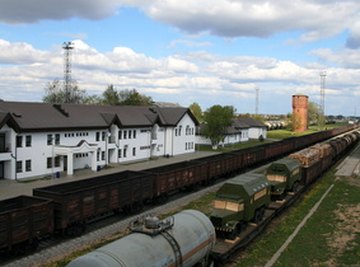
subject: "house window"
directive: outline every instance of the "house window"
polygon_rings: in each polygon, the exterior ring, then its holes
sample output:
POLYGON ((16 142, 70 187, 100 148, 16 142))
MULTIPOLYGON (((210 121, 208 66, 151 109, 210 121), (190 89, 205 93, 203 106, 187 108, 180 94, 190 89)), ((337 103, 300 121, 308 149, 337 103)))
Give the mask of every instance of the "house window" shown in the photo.
POLYGON ((118 158, 121 158, 122 156, 122 150, 120 148, 118 151, 118 158))
POLYGON ((123 153, 123 157, 126 158, 127 156, 127 148, 124 148, 123 153))
POLYGON ((122 131, 120 131, 118 132, 119 138, 120 139, 122 139, 122 131))
POLYGON ((131 139, 131 136, 132 132, 133 131, 129 130, 129 139, 131 139))
POLYGON ((102 141, 105 141, 106 132, 102 132, 102 141))
POLYGON ((179 126, 179 130, 178 133, 180 137, 181 135, 182 126, 179 126))
POLYGON ((100 159, 100 153, 101 152, 97 151, 97 161, 101 160, 100 159))
POLYGON ((186 141, 185 146, 185 150, 189 149, 188 148, 188 143, 186 141))
POLYGON ((100 132, 96 132, 96 141, 100 141, 100 132))
POLYGON ((31 147, 32 139, 31 135, 27 135, 25 139, 25 143, 26 147, 31 147))
POLYGON ((102 160, 105 160, 105 151, 103 151, 102 150, 101 155, 102 160))
POLYGON ((17 136, 16 139, 16 147, 22 147, 22 136, 17 136))
POLYGON ((16 171, 17 173, 21 173, 22 171, 22 161, 17 161, 16 164, 16 171))
POLYGON ((55 167, 60 167, 60 156, 56 156, 55 159, 54 163, 55 167))
POLYGON ((128 131, 124 130, 124 136, 123 134, 124 139, 127 139, 127 132, 128 131))
POLYGON ((31 160, 26 160, 25 162, 25 166, 26 172, 30 172, 31 170, 31 160))
POLYGON ((133 130, 133 138, 136 139, 136 130, 133 130))
POLYGON ((132 150, 132 155, 135 156, 136 156, 136 150, 135 146, 132 150))
POLYGON ((55 134, 55 145, 59 145, 60 143, 60 134, 55 134))
POLYGON ((53 135, 49 134, 47 136, 47 145, 52 145, 52 136, 53 135))
POLYGON ((47 159, 47 166, 48 170, 50 168, 52 168, 52 159, 53 158, 49 157, 47 159))
POLYGON ((178 132, 176 127, 175 130, 175 136, 177 136, 178 132))

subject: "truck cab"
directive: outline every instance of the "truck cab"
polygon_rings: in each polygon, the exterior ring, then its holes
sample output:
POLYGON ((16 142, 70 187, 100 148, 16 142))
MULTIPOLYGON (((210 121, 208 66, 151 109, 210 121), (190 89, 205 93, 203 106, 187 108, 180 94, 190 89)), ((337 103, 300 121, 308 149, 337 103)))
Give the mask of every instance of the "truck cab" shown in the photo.
POLYGON ((216 192, 216 196, 213 205, 213 211, 210 217, 210 219, 215 227, 217 234, 229 239, 234 239, 239 232, 245 227, 247 222, 252 221, 256 223, 260 222, 264 214, 265 208, 270 203, 270 186, 264 175, 249 173, 247 174, 241 175, 229 180, 216 192))
POLYGON ((271 185, 271 194, 273 198, 283 198, 287 191, 296 191, 297 188, 300 182, 301 176, 301 165, 297 160, 287 157, 274 162, 267 168, 266 173, 266 177, 271 185))

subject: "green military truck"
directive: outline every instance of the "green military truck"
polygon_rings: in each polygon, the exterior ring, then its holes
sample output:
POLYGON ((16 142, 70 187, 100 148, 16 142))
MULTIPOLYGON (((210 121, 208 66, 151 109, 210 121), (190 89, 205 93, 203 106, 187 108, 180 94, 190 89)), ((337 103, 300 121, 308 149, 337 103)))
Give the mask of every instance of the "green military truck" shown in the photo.
POLYGON ((234 239, 239 232, 246 226, 246 223, 251 221, 257 223, 261 221, 264 215, 266 206, 270 203, 270 185, 264 175, 260 174, 247 173, 236 177, 227 181, 216 193, 216 196, 213 205, 213 211, 210 217, 218 235, 230 239, 234 239))
POLYGON ((273 199, 283 199, 287 191, 291 191, 295 192, 298 188, 300 183, 301 177, 301 165, 297 160, 287 157, 274 162, 267 168, 266 173, 266 177, 271 185, 271 194, 273 199))

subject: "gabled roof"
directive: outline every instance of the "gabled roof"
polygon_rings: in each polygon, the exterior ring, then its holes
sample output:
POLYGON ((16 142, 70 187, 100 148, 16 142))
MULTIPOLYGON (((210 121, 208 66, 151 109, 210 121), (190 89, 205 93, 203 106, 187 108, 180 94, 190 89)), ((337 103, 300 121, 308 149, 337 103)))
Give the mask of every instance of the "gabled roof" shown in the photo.
POLYGON ((197 126, 199 122, 188 108, 178 107, 164 107, 162 108, 157 108, 155 109, 159 115, 160 116, 160 120, 162 125, 171 126, 176 126, 183 117, 187 114, 190 116, 197 126))
POLYGON ((110 106, 90 105, 68 104, 55 104, 20 102, 10 102, 2 101, 0 104, 0 127, 9 121, 9 120, 15 124, 19 132, 54 130, 85 129, 104 129, 109 128, 113 123, 121 127, 150 127, 156 123, 165 126, 176 126, 181 119, 185 114, 189 114, 196 124, 199 124, 188 108, 164 108, 140 106, 110 106))
POLYGON ((257 127, 266 128, 266 125, 261 122, 254 119, 250 117, 240 117, 235 119, 237 120, 241 123, 249 126, 250 127, 257 127))

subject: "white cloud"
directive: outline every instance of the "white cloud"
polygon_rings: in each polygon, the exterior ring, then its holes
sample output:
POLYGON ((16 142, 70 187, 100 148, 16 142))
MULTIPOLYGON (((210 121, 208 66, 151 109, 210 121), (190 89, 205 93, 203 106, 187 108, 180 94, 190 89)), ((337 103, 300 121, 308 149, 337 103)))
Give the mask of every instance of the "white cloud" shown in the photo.
MULTIPOLYGON (((359 20, 360 2, 356 0, 339 1, 307 0, 278 0, 274 1, 262 0, 247 1, 243 0, 184 0, 180 1, 174 0, 155 0, 151 1, 129 0, 109 0, 105 1, 99 0, 79 0, 75 1, 69 0, 56 1, 52 0, 1 0, 0 5, 0 21, 6 23, 34 23, 44 20, 65 20, 71 18, 82 18, 92 20, 96 20, 115 15, 122 7, 129 6, 139 8, 150 17, 173 26, 193 35, 208 33, 219 36, 228 37, 250 36, 255 37, 266 37, 280 32, 296 30, 304 33, 300 39, 304 41, 311 41, 321 38, 335 35, 344 30, 349 29, 352 34, 348 41, 348 47, 359 47, 359 20)), ((207 46, 207 43, 178 40, 177 44, 181 43, 190 46, 207 46)))
MULTIPOLYGON (((75 46, 73 57, 73 63, 72 76, 78 83, 80 87, 92 94, 101 94, 108 84, 113 84, 120 89, 128 89, 137 88, 141 93, 150 94, 155 100, 177 102, 183 105, 189 105, 193 101, 199 102, 204 108, 214 104, 233 105, 241 112, 250 112, 254 110, 255 88, 260 87, 260 102, 267 103, 266 108, 262 105, 262 112, 277 113, 287 113, 291 107, 290 103, 292 94, 299 93, 307 93, 313 100, 318 100, 320 79, 319 73, 322 69, 322 65, 315 63, 300 65, 293 62, 267 57, 255 57, 247 56, 225 57, 204 52, 190 53, 186 55, 175 55, 162 58, 154 58, 125 47, 115 47, 109 52, 100 52, 82 41, 74 40, 75 46)), ((7 100, 41 101, 45 85, 55 79, 63 79, 63 50, 59 47, 51 51, 38 50, 26 43, 11 43, 5 40, 0 40, 0 48, 6 48, 7 53, 3 53, 4 49, 0 49, 0 94, 7 100)), ((347 98, 356 101, 353 96, 359 93, 359 85, 360 69, 349 69, 340 66, 327 68, 326 90, 328 109, 336 113, 341 113, 347 106, 339 107, 339 103, 345 103, 347 98)), ((355 53, 355 50, 347 49, 345 54, 338 54, 330 50, 313 51, 312 53, 337 63, 347 53, 355 53)), ((348 60, 350 65, 350 54, 348 60)))
POLYGON ((197 0, 199 1, 187 0, 180 1, 172 0, 157 0, 153 1, 122 1, 126 4, 136 6, 141 9, 147 14, 154 19, 170 24, 191 34, 195 34, 205 32, 215 35, 227 37, 249 36, 262 37, 266 37, 280 32, 294 30, 306 32, 300 37, 304 41, 312 41, 320 38, 334 35, 349 27, 350 22, 358 19, 358 13, 360 9, 360 3, 354 0, 342 1, 292 0, 294 1, 282 0, 273 1, 261 0, 248 1, 220 0, 197 0))

